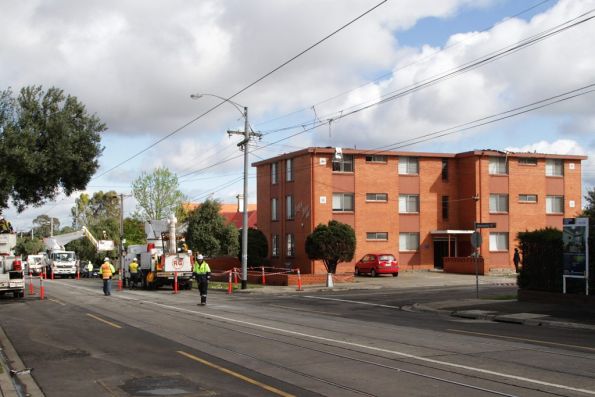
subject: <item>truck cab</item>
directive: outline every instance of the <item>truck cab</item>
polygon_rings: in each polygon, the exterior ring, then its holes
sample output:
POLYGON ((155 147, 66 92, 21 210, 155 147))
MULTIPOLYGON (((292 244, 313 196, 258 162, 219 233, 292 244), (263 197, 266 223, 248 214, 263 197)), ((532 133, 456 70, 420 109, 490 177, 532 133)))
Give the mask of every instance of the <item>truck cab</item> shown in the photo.
POLYGON ((25 280, 24 279, 24 268, 22 260, 20 256, 15 256, 13 250, 16 245, 16 234, 12 233, 2 233, 0 236, 0 295, 4 295, 6 293, 12 293, 15 298, 20 298, 24 297, 25 280))
POLYGON ((48 273, 53 272, 53 276, 68 277, 75 278, 78 266, 78 260, 74 251, 56 250, 51 250, 48 256, 49 258, 49 266, 48 273))

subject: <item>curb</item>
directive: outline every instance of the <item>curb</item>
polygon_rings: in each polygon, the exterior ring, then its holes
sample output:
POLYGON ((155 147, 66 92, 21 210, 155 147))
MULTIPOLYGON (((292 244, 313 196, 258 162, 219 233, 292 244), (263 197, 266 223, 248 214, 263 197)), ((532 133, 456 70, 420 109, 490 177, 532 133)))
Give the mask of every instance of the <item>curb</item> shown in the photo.
MULTIPOLYGON (((25 368, 24 364, 18 355, 12 344, 2 328, 0 326, 0 345, 2 349, 3 357, 0 357, 0 363, 4 370, 0 375, 0 394, 5 397, 19 397, 20 394, 17 391, 15 385, 8 372, 12 369, 20 370, 25 368)), ((16 375, 19 382, 22 385, 26 395, 32 397, 43 397, 45 396, 30 373, 20 375, 16 375)))

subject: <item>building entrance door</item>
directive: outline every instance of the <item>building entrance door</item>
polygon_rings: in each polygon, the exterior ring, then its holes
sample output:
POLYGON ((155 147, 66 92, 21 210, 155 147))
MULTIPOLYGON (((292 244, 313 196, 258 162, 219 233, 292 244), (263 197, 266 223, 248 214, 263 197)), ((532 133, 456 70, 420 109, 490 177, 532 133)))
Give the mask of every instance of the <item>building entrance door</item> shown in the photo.
POLYGON ((442 259, 449 256, 455 256, 455 249, 456 241, 452 239, 451 240, 445 239, 439 238, 441 239, 434 239, 434 269, 443 269, 444 260, 442 259), (449 242, 450 244, 450 254, 449 251, 449 242))

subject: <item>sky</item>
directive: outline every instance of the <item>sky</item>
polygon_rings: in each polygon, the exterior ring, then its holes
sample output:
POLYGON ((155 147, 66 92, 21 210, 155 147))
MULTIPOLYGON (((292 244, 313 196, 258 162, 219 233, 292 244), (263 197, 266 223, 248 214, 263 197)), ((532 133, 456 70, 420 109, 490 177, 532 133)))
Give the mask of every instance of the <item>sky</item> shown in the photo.
MULTIPOLYGON (((178 175, 181 190, 191 202, 212 197, 231 204, 242 191, 243 155, 236 146, 242 137, 227 134, 227 130, 243 130, 242 107, 247 107, 250 127, 263 135, 250 143, 250 163, 310 146, 458 153, 476 149, 489 149, 587 155, 590 159, 583 163, 583 193, 595 186, 595 93, 590 85, 595 84, 595 0, 283 0, 142 0, 0 0, 0 88, 17 90, 29 85, 56 86, 83 102, 89 113, 97 115, 109 128, 102 135, 103 152, 98 171, 84 191, 17 213, 12 207, 3 212, 18 231, 29 231, 36 216, 47 215, 60 219, 62 226, 71 225, 70 210, 79 194, 113 190, 129 196, 133 180, 162 166, 178 175), (190 94, 208 94, 193 100, 190 94)), ((248 201, 256 203, 255 169, 250 167, 248 201)), ((133 197, 123 200, 126 217, 137 207, 133 197)))

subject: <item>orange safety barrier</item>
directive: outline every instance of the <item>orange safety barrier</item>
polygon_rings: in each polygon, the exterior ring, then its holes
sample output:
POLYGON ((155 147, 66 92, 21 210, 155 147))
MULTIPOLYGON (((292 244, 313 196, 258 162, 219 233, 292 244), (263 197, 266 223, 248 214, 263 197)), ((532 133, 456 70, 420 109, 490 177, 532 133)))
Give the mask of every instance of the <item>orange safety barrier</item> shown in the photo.
POLYGON ((230 269, 228 277, 228 294, 232 294, 233 289, 232 282, 232 272, 230 269))

